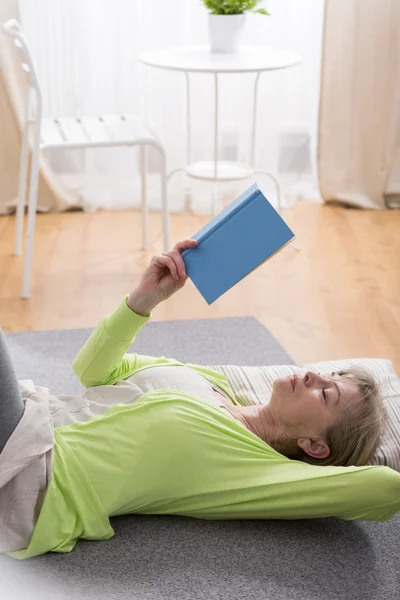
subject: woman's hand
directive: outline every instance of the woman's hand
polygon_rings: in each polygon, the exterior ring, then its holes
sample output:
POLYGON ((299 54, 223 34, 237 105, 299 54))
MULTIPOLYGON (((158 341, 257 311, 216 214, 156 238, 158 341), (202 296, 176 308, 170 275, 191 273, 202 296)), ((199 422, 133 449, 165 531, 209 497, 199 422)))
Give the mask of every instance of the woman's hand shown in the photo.
POLYGON ((149 265, 143 274, 140 282, 138 286, 130 295, 128 299, 128 305, 135 313, 147 316, 158 304, 167 299, 184 286, 188 278, 183 260, 180 254, 186 249, 196 247, 198 243, 196 240, 188 239, 177 243, 172 251, 158 255, 153 256, 149 265))

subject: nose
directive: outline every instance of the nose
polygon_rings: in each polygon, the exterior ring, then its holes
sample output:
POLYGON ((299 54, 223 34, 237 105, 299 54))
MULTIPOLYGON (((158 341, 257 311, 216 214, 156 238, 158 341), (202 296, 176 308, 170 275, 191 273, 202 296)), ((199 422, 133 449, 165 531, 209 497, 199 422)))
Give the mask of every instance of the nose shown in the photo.
POLYGON ((304 384, 308 387, 312 387, 319 384, 326 384, 326 379, 319 374, 314 373, 310 371, 309 371, 305 374, 304 379, 304 384))

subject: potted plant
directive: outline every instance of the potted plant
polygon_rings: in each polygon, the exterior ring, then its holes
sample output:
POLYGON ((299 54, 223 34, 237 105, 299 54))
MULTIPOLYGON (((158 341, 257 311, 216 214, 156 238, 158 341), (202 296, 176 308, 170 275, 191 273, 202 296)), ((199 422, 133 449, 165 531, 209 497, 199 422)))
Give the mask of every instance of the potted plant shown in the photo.
POLYGON ((211 48, 211 52, 226 52, 224 53, 236 52, 240 49, 240 45, 245 23, 246 12, 258 13, 264 15, 270 15, 264 8, 259 7, 263 0, 202 0, 206 8, 210 10, 209 19, 209 32, 211 48))

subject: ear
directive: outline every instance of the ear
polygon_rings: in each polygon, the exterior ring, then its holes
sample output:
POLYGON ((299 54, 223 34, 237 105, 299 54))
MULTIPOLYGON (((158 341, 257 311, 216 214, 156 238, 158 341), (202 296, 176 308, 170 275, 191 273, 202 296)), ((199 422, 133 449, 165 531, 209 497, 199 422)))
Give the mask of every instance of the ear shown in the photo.
POLYGON ((328 458, 331 452, 329 447, 326 443, 322 438, 316 437, 318 438, 299 438, 297 442, 298 446, 303 449, 305 453, 313 458, 319 459, 323 459, 328 458))

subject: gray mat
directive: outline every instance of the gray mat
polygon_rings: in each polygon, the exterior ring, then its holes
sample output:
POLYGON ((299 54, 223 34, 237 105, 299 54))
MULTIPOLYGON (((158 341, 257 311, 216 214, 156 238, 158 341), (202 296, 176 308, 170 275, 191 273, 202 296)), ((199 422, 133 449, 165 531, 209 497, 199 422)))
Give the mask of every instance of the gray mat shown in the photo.
MULTIPOLYGON (((19 563, 7 557, 1 560, 0 597, 23 599, 62 599, 153 600, 239 599, 280 600, 398 600, 400 581, 400 520, 398 516, 387 523, 347 522, 334 519, 319 519, 303 521, 205 521, 180 517, 135 515, 111 519, 117 536, 106 542, 79 542, 73 553, 65 555, 52 554, 19 563)), ((149 323, 138 335, 134 350, 141 353, 174 357, 182 361, 203 364, 231 364, 254 365, 291 363, 291 359, 262 325, 252 317, 159 323, 149 323)), ((79 387, 70 371, 71 361, 91 330, 77 330, 7 335, 19 378, 32 378, 55 393, 79 391, 79 387)))
MULTIPOLYGON (((146 355, 172 357, 180 361, 206 365, 233 364, 253 365, 274 364, 293 364, 293 360, 258 320, 253 317, 237 317, 233 318, 206 319, 160 322, 150 322, 140 331, 135 340, 134 351, 146 355)), ((78 392, 82 389, 70 367, 74 358, 91 333, 92 329, 78 329, 7 334, 7 341, 19 379, 30 378, 37 384, 49 387, 51 392, 55 394, 78 392)))

